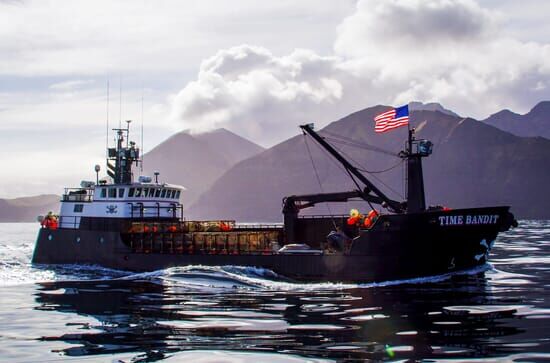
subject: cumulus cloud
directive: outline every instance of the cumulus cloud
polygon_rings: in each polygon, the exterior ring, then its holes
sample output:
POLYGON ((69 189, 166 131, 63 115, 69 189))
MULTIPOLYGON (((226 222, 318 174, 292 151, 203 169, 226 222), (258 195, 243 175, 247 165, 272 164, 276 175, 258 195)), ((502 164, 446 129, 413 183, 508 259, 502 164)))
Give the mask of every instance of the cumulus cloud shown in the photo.
POLYGON ((550 98, 550 91, 544 85, 550 81, 550 44, 521 41, 499 33, 501 15, 491 12, 472 0, 361 0, 357 4, 356 10, 337 27, 333 54, 325 57, 308 50, 296 50, 287 55, 277 56, 265 48, 243 45, 219 51, 216 55, 203 61, 197 79, 186 86, 174 99, 172 117, 189 129, 202 130, 224 126, 268 145, 296 133, 296 124, 318 120, 322 124, 361 108, 379 103, 398 104, 416 100, 441 102, 458 113, 482 118, 502 108, 526 111, 538 101, 550 98))
POLYGON ((469 0, 412 0, 368 1, 364 0, 358 3, 356 12, 344 20, 338 27, 338 38, 335 43, 336 53, 353 57, 368 56, 374 59, 384 58, 399 53, 403 47, 419 49, 423 51, 431 50, 435 47, 442 47, 447 49, 451 46, 457 46, 463 43, 468 44, 490 34, 493 28, 494 16, 488 10, 482 9, 476 2, 469 0))
POLYGON ((176 97, 174 101, 173 118, 181 120, 191 129, 202 131, 218 127, 227 127, 268 143, 280 141, 280 134, 271 132, 291 125, 310 121, 312 117, 330 111, 327 106, 337 104, 343 98, 343 88, 342 81, 347 76, 339 67, 340 61, 334 57, 323 57, 306 50, 296 50, 287 56, 281 57, 274 56, 266 48, 243 45, 221 51, 202 63, 197 80, 189 83, 176 97))

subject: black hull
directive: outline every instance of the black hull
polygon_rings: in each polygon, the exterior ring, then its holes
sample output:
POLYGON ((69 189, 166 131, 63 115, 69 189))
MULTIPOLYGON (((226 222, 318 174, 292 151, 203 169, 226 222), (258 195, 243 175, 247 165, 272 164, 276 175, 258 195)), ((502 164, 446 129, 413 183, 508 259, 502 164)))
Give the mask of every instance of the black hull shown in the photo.
POLYGON ((305 281, 373 282, 436 275, 476 267, 484 264, 499 231, 508 229, 513 220, 506 207, 495 207, 457 210, 449 212, 427 212, 416 214, 382 216, 371 230, 363 231, 355 240, 348 254, 328 254, 306 255, 270 254, 226 255, 158 253, 137 253, 124 243, 120 232, 76 229, 40 230, 33 257, 33 264, 95 264, 114 269, 137 271, 152 271, 177 266, 197 265, 218 266, 230 265, 259 267, 269 269, 288 278, 305 281), (458 215, 494 216, 494 223, 442 224, 439 218, 458 215))

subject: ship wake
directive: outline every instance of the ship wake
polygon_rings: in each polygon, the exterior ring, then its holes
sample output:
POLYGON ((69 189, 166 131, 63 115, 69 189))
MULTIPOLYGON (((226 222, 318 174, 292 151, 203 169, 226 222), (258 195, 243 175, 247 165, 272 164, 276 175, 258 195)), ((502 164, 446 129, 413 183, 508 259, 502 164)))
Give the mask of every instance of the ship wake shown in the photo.
POLYGON ((328 282, 306 283, 292 281, 268 269, 252 267, 236 266, 205 266, 199 265, 169 268, 152 272, 141 273, 128 275, 120 278, 126 280, 144 280, 176 288, 197 289, 254 289, 278 291, 324 291, 359 288, 363 289, 401 285, 411 285, 435 283, 451 279, 457 276, 479 275, 494 268, 488 263, 471 269, 438 275, 406 279, 366 283, 350 283, 328 282))

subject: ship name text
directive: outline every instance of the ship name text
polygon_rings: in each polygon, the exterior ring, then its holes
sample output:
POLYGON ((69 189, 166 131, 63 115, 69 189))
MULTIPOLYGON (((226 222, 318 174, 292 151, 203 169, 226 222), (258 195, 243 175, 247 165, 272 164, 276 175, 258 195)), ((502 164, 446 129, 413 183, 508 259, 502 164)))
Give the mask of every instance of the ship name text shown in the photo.
POLYGON ((439 222, 440 226, 466 225, 488 225, 497 224, 498 218, 499 220, 499 215, 450 215, 446 216, 439 216, 439 222))

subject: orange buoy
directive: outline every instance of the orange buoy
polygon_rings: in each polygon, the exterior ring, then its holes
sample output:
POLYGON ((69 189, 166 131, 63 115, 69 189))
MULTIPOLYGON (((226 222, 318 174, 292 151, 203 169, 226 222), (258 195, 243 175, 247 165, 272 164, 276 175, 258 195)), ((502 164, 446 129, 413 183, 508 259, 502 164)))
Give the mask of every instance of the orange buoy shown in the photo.
POLYGON ((370 228, 372 226, 373 222, 371 218, 370 217, 366 217, 364 221, 364 225, 366 228, 370 228))

